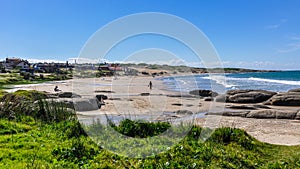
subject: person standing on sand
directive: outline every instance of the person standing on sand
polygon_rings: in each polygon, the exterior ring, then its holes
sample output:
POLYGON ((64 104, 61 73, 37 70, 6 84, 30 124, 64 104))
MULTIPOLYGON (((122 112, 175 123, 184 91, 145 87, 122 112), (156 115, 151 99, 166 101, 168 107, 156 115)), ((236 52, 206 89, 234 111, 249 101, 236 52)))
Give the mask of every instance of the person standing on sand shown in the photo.
POLYGON ((152 89, 152 82, 150 81, 148 86, 150 89, 151 91, 152 89))

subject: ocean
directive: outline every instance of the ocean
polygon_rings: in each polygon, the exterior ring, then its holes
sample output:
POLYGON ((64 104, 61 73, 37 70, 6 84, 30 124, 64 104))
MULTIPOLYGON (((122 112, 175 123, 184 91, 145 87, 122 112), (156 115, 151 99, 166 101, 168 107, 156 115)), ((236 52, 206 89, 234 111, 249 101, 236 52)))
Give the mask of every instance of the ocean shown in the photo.
POLYGON ((217 74, 202 74, 186 76, 180 76, 166 77, 160 78, 167 87, 168 90, 174 91, 187 92, 196 89, 202 89, 213 90, 222 93, 222 91, 242 89, 267 90, 278 92, 285 92, 291 89, 300 88, 300 71, 281 71, 277 72, 265 72, 243 73, 239 73, 217 74))

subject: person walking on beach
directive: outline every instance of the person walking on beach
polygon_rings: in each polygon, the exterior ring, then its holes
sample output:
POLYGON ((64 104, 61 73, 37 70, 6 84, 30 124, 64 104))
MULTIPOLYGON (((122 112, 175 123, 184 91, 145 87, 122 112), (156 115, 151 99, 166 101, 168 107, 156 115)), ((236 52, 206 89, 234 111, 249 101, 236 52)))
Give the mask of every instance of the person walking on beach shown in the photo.
POLYGON ((150 81, 148 86, 150 89, 151 91, 152 87, 152 82, 150 81))

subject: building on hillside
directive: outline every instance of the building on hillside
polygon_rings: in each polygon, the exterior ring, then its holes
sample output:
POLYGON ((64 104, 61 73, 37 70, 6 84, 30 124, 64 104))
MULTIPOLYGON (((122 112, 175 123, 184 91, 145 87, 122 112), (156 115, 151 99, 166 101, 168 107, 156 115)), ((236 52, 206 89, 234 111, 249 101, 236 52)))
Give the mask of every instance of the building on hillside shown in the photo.
POLYGON ((30 63, 26 60, 20 59, 21 58, 16 58, 12 57, 14 58, 6 58, 6 60, 2 62, 3 67, 6 69, 14 69, 18 68, 21 69, 25 69, 30 67, 30 63))
POLYGON ((121 72, 119 71, 124 71, 120 64, 114 63, 108 63, 104 62, 106 63, 100 63, 98 67, 98 69, 101 73, 101 75, 106 76, 110 76, 114 75, 117 71, 121 72))

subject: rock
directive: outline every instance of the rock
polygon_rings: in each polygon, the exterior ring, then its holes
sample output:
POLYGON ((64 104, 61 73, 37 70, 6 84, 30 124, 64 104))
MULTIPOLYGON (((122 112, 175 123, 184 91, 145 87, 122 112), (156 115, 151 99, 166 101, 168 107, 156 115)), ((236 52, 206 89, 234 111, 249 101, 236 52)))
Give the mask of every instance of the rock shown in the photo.
POLYGON ((295 118, 296 120, 300 120, 300 110, 298 110, 298 112, 296 114, 295 118))
POLYGON ((283 106, 300 106, 300 94, 297 92, 289 92, 285 93, 280 93, 275 95, 265 102, 266 105, 270 105, 283 106))
POLYGON ((246 117, 247 115, 250 111, 231 111, 233 112, 227 111, 229 112, 223 112, 223 116, 235 116, 242 117, 246 117))
POLYGON ((106 90, 95 90, 95 93, 116 93, 114 91, 106 90))
POLYGON ((123 100, 120 98, 110 98, 107 100, 123 100))
POLYGON ((254 110, 256 111, 252 111, 245 116, 248 118, 258 118, 262 119, 271 118, 276 118, 276 111, 272 110, 254 110))
POLYGON ((226 102, 227 98, 227 95, 226 94, 223 94, 216 96, 215 101, 218 102, 226 102))
POLYGON ((174 112, 176 113, 174 114, 193 114, 191 111, 187 110, 179 110, 174 112))
POLYGON ((213 98, 211 97, 206 97, 205 96, 204 101, 213 101, 213 98))
POLYGON ((177 94, 169 94, 165 96, 169 97, 173 97, 184 98, 197 98, 195 96, 186 94, 181 94, 183 95, 177 94))
POLYGON ((75 109, 77 111, 88 111, 97 110, 101 108, 101 105, 97 98, 61 98, 57 99, 45 99, 45 101, 52 102, 58 102, 62 103, 68 108, 75 109))
POLYGON ((96 95, 96 97, 99 101, 103 100, 107 100, 109 98, 105 95, 96 95))
POLYGON ((246 115, 251 111, 226 111, 222 112, 210 112, 206 115, 213 115, 228 116, 235 116, 242 117, 246 117, 246 115))
POLYGON ((193 90, 189 92, 189 94, 198 96, 207 97, 214 97, 218 95, 219 94, 210 90, 193 90))
POLYGON ((50 93, 46 93, 47 97, 45 98, 58 98, 58 95, 56 94, 50 93))
POLYGON ((258 103, 263 102, 267 100, 277 93, 263 90, 230 90, 224 95, 220 95, 216 97, 216 101, 218 102, 222 102, 239 103, 258 103))
POLYGON ((252 106, 242 105, 230 105, 226 106, 226 108, 233 109, 245 109, 252 110, 256 110, 256 108, 252 106))
POLYGON ((233 109, 246 109, 250 110, 263 109, 271 109, 270 107, 263 105, 257 104, 253 104, 255 105, 227 105, 226 108, 233 109))
POLYGON ((178 103, 174 103, 171 105, 178 106, 182 106, 184 104, 178 103))
POLYGON ((142 93, 139 95, 144 96, 149 96, 151 94, 149 93, 142 93))
POLYGON ((83 99, 82 99, 78 98, 80 99, 74 99, 74 106, 76 111, 88 111, 97 110, 101 108, 101 104, 98 100, 97 98, 83 99))
POLYGON ((252 111, 245 117, 250 118, 259 118, 264 119, 268 118, 285 119, 294 119, 296 115, 296 112, 290 111, 274 110, 255 110, 253 111, 252 111))
POLYGON ((300 88, 296 89, 293 89, 288 91, 289 93, 292 92, 298 92, 299 93, 300 92, 300 88))
POLYGON ((235 93, 235 94, 229 96, 227 100, 229 101, 227 102, 238 103, 258 103, 263 102, 267 100, 272 97, 272 96, 276 94, 275 92, 271 92, 262 90, 251 90, 246 92, 244 91, 240 91, 239 93, 235 93))
POLYGON ((71 92, 62 92, 58 94, 58 97, 61 98, 81 98, 81 96, 75 93, 71 92))
POLYGON ((297 113, 298 112, 288 111, 276 111, 276 118, 279 119, 294 119, 297 113))

